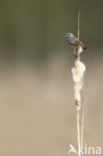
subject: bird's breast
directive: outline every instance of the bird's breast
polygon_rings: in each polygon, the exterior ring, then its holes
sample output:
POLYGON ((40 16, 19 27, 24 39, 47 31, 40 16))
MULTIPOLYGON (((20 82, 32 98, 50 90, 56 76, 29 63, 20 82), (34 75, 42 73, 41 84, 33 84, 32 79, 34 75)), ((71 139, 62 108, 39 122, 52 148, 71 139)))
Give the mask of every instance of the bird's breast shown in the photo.
POLYGON ((82 54, 83 49, 80 45, 78 50, 80 54, 81 52, 82 54))

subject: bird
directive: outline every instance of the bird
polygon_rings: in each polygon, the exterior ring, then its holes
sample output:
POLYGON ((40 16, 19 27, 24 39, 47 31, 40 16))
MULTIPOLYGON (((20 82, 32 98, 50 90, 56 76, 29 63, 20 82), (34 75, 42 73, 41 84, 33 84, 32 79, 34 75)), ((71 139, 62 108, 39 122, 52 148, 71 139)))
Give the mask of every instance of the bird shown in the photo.
POLYGON ((71 33, 66 33, 65 38, 66 36, 66 40, 68 44, 69 45, 74 48, 74 51, 75 57, 79 57, 80 53, 82 53, 84 49, 86 52, 88 48, 89 47, 82 42, 76 37, 71 33))

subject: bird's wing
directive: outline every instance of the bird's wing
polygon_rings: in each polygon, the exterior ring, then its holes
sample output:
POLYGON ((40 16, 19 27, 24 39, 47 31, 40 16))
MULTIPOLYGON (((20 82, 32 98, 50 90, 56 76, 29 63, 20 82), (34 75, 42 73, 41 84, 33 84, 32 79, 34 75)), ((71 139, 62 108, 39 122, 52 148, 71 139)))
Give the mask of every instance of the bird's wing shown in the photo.
POLYGON ((71 37, 68 41, 67 39, 68 44, 76 48, 80 46, 83 48, 85 48, 85 44, 83 42, 79 41, 79 39, 75 37, 71 37))
POLYGON ((77 46, 81 46, 83 48, 85 46, 83 42, 82 42, 78 40, 80 39, 76 38, 75 43, 77 46))
POLYGON ((71 37, 69 40, 69 44, 73 46, 78 46, 80 44, 78 39, 75 37, 71 37))

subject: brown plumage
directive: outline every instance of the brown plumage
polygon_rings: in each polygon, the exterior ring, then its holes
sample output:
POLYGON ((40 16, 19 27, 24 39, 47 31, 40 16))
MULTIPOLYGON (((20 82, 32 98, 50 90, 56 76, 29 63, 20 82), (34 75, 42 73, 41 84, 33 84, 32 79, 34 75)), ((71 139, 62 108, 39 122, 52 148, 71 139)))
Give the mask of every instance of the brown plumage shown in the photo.
POLYGON ((66 39, 68 44, 74 48, 76 52, 76 56, 78 56, 83 50, 87 50, 88 48, 83 42, 79 41, 79 39, 75 37, 72 33, 66 33, 66 39))

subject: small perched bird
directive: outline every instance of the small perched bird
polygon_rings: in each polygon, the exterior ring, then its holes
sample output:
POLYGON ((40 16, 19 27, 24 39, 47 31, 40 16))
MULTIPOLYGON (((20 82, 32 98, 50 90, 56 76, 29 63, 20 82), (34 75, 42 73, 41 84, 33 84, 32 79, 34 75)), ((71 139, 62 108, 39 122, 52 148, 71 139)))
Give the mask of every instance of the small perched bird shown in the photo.
POLYGON ((66 33, 66 36, 65 36, 68 43, 68 44, 74 48, 75 56, 78 57, 79 56, 82 51, 83 53, 83 50, 87 50, 88 48, 83 42, 79 41, 79 39, 75 37, 72 33, 66 33))

